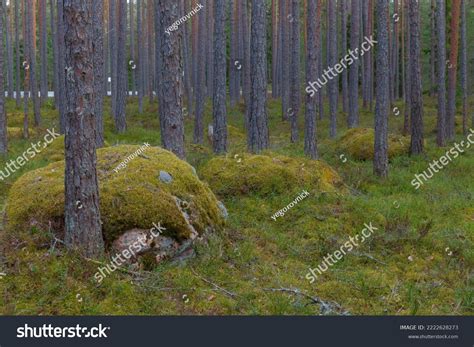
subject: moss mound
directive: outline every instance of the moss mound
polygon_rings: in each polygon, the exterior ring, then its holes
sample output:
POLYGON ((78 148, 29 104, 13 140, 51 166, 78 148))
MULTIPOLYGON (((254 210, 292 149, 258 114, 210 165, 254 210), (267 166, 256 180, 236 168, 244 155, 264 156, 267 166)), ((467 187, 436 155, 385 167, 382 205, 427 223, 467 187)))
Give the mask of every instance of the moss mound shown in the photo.
POLYGON ((210 185, 214 192, 220 195, 233 195, 246 194, 252 192, 263 195, 286 192, 292 189, 314 189, 329 192, 336 192, 345 190, 342 180, 337 173, 328 165, 321 161, 313 161, 299 158, 297 159, 269 153, 265 155, 235 154, 234 156, 218 157, 211 160, 203 167, 201 172, 203 177, 210 185))
MULTIPOLYGON (((19 139, 23 138, 23 128, 17 127, 7 127, 7 134, 8 138, 13 139, 19 139)), ((29 128, 29 135, 31 136, 35 136, 37 133, 37 131, 33 128, 29 128)))
MULTIPOLYGON (((360 160, 372 160, 374 156, 374 137, 375 139, 374 129, 368 128, 355 128, 347 131, 341 138, 337 146, 338 150, 350 155, 354 158, 360 160)), ((388 139, 388 154, 389 158, 402 155, 408 152, 410 144, 410 138, 393 134, 389 134, 388 139)))
MULTIPOLYGON (((215 197, 208 187, 199 180, 191 166, 170 152, 157 147, 148 147, 140 154, 129 161, 126 167, 115 170, 126 158, 138 150, 141 146, 129 145, 115 146, 97 150, 97 168, 99 179, 101 217, 103 224, 104 237, 109 244, 119 235, 134 228, 149 229, 159 222, 167 229, 164 234, 180 240, 189 238, 194 231, 201 235, 204 231, 219 229, 224 223, 215 197)), ((36 226, 44 230, 50 225, 62 236, 64 212, 64 161, 58 161, 40 169, 29 172, 17 180, 10 190, 6 210, 8 231, 23 230, 36 226)))

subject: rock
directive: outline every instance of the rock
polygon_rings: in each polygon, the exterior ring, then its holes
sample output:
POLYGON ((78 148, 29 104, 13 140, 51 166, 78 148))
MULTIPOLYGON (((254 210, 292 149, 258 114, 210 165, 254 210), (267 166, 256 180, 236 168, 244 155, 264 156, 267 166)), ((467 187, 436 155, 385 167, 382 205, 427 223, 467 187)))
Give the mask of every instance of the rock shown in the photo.
POLYGON ((162 182, 168 184, 172 182, 173 180, 172 176, 167 172, 165 171, 160 171, 159 177, 162 182))
POLYGON ((220 210, 223 218, 226 220, 227 220, 228 216, 228 212, 224 204, 220 201, 217 202, 217 203, 220 210))

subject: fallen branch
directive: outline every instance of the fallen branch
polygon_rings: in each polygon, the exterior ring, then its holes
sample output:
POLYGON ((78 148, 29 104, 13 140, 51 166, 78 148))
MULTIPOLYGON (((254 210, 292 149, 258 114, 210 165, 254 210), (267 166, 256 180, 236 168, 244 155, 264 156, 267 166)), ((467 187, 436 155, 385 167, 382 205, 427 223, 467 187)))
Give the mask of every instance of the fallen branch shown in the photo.
POLYGON ((350 313, 346 310, 341 307, 338 303, 334 302, 327 302, 317 297, 308 294, 296 288, 285 288, 263 288, 264 291, 279 292, 286 292, 295 295, 304 297, 310 300, 312 303, 319 304, 321 308, 322 314, 330 314, 333 312, 338 313, 339 311, 341 315, 349 315, 350 313))
POLYGON ((229 291, 224 288, 221 287, 207 279, 198 274, 192 267, 191 270, 195 276, 199 278, 205 282, 213 286, 217 289, 223 292, 230 297, 235 299, 237 296, 236 294, 229 291))

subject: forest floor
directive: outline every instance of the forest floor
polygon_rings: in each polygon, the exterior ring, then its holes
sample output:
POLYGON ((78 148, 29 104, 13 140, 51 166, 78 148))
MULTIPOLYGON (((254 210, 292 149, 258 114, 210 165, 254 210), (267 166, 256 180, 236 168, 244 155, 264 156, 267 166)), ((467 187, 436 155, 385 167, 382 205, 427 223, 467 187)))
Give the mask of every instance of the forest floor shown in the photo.
MULTIPOLYGON (((425 97, 426 154, 418 157, 404 155, 391 159, 389 179, 381 180, 372 174, 372 162, 355 160, 337 148, 337 140, 329 140, 327 112, 324 119, 318 123, 319 149, 320 156, 341 175, 350 193, 338 194, 312 193, 282 216, 273 221, 271 216, 294 200, 306 186, 263 196, 251 193, 235 196, 218 196, 228 209, 229 216, 225 230, 211 235, 207 243, 197 247, 197 257, 181 265, 165 263, 139 276, 117 270, 98 286, 93 277, 98 265, 85 260, 57 245, 52 252, 49 246, 40 249, 22 245, 15 249, 4 249, 0 257, 0 314, 9 315, 236 315, 307 315, 348 313, 354 315, 472 315, 474 311, 474 282, 473 278, 474 252, 474 147, 467 150, 416 191, 411 183, 415 175, 427 169, 430 162, 444 154, 451 146, 441 149, 435 145, 436 101, 425 97), (309 269, 319 265, 327 253, 331 253, 370 222, 379 229, 364 244, 349 253, 311 284, 305 277, 309 269)), ((145 103, 144 113, 139 115, 136 99, 127 103, 128 131, 121 135, 114 134, 111 116, 106 116, 106 140, 111 146, 119 143, 160 145, 157 105, 145 103)), ((303 158, 303 116, 300 117, 300 141, 294 145, 289 142, 289 123, 281 121, 280 102, 270 100, 268 104, 272 153, 303 158)), ((229 157, 246 151, 242 107, 228 108, 228 121, 231 126, 229 157)), ((186 118, 187 160, 199 171, 213 156, 209 142, 201 146, 191 144, 193 120, 186 118)), ((0 185, 0 209, 4 209, 8 192, 13 182, 26 172, 47 165, 48 158, 39 158, 30 162, 0 185)), ((58 128, 57 113, 48 102, 42 109, 43 125, 32 138, 42 139, 47 129, 58 128)), ((17 158, 33 141, 18 138, 10 141, 11 150, 7 159, 0 158, 0 169, 8 160, 17 158)), ((12 101, 7 101, 10 127, 22 127, 22 110, 16 110, 12 101)), ((390 133, 400 134, 403 126, 403 106, 399 103, 400 116, 390 115, 390 133)), ((373 114, 361 109, 361 127, 373 127, 373 114)), ((338 125, 340 137, 346 131, 345 119, 340 113, 338 125)), ((206 106, 206 125, 211 122, 211 106, 206 106)), ((458 126, 457 143, 465 139, 458 126)))

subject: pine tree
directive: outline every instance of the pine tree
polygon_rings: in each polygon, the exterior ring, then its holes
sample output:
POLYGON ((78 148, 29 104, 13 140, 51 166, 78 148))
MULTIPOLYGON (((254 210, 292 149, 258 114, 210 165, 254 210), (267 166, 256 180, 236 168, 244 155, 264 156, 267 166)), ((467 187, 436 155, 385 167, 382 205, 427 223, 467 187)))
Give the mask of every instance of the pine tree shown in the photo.
MULTIPOLYGON (((349 70, 349 111, 348 124, 349 128, 357 127, 359 124, 358 88, 359 82, 359 64, 358 59, 354 59, 354 63, 350 65, 349 70)), ((359 0, 351 0, 351 22, 350 47, 353 52, 357 52, 359 48, 360 20, 360 5, 359 0)), ((358 57, 357 53, 354 55, 358 57)))
POLYGON ((446 40, 446 25, 445 4, 445 0, 437 0, 436 13, 437 47, 438 45, 437 54, 437 69, 438 75, 437 84, 438 106, 437 131, 437 142, 438 146, 442 147, 446 145, 446 91, 446 48, 445 44, 446 40))

